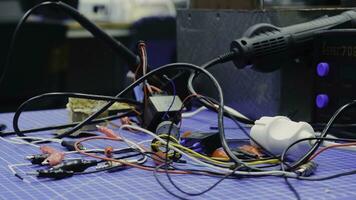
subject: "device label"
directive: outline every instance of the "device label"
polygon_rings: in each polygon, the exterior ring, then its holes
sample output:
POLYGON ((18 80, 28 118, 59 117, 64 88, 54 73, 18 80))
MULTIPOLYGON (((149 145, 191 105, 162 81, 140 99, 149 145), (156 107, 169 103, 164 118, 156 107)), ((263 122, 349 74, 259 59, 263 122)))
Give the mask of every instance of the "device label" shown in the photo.
POLYGON ((322 46, 322 55, 329 56, 335 56, 340 57, 338 56, 345 57, 356 57, 356 46, 348 45, 328 45, 325 41, 322 46))

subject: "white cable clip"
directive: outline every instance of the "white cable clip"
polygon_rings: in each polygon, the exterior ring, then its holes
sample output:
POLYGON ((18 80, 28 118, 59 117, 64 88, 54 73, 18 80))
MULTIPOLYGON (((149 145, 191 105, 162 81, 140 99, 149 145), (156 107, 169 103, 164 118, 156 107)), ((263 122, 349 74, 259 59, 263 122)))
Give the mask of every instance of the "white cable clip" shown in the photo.
MULTIPOLYGON (((250 135, 254 140, 265 148, 272 153, 276 155, 281 155, 284 150, 293 143, 298 140, 305 138, 315 138, 315 133, 311 125, 305 122, 296 122, 292 121, 288 118, 283 116, 277 116, 275 117, 263 117, 256 121, 254 125, 251 130, 250 135)), ((287 151, 287 156, 293 159, 295 158, 297 159, 304 154, 310 149, 311 145, 311 141, 306 141, 297 144, 287 151)), ((252 140, 250 144, 257 146, 252 140)))

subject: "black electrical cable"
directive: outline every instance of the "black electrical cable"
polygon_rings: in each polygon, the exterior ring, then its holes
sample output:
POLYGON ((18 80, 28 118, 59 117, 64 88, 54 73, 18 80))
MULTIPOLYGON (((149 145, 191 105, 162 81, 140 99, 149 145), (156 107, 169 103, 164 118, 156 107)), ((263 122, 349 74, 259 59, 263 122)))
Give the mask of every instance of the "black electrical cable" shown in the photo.
MULTIPOLYGON (((170 110, 174 104, 174 103, 176 99, 176 86, 173 80, 168 77, 167 75, 163 75, 164 78, 170 82, 172 87, 173 93, 172 92, 173 98, 171 104, 169 106, 166 111, 163 115, 161 119, 163 120, 166 119, 167 116, 170 110)), ((170 125, 172 126, 173 124, 170 125)), ((169 127, 171 128, 173 127, 169 127)))
MULTIPOLYGON (((6 57, 2 73, 0 79, 0 85, 1 85, 5 77, 7 71, 9 67, 15 47, 15 43, 19 33, 24 24, 28 18, 32 13, 40 8, 45 7, 51 7, 59 9, 77 21, 81 25, 91 33, 95 37, 102 40, 105 43, 112 49, 127 61, 131 67, 136 67, 139 62, 139 58, 132 52, 118 41, 117 41, 98 27, 84 16, 70 6, 64 3, 59 1, 60 2, 44 2, 33 7, 25 13, 17 25, 15 29, 11 39, 8 53, 6 57)), ((7 133, 2 135, 8 135, 7 133)))
POLYGON ((124 103, 135 105, 142 105, 142 103, 131 99, 125 98, 121 98, 109 96, 92 94, 77 93, 71 92, 50 92, 52 93, 47 93, 41 94, 30 99, 28 101, 40 100, 41 99, 49 97, 60 97, 75 98, 88 99, 92 100, 111 101, 115 101, 119 102, 124 103))
POLYGON ((10 63, 14 49, 16 39, 23 25, 31 14, 38 9, 42 7, 49 7, 58 9, 69 16, 75 20, 83 27, 87 30, 96 38, 102 41, 125 60, 133 70, 137 67, 140 62, 139 57, 121 43, 108 34, 93 23, 83 15, 69 5, 66 4, 60 1, 56 2, 52 2, 48 1, 49 2, 44 2, 35 6, 26 12, 19 22, 16 27, 13 35, 11 39, 9 50, 5 63, 2 75, 0 80, 0 84, 4 77, 10 63))
MULTIPOLYGON (((267 154, 270 156, 268 159, 272 159, 275 158, 280 160, 280 156, 278 156, 269 151, 259 143, 253 138, 247 132, 238 121, 238 120, 231 115, 231 113, 226 113, 227 117, 229 117, 242 131, 247 137, 263 150, 267 154)), ((206 96, 200 95, 197 97, 200 101, 198 102, 203 102, 200 100, 203 100, 208 103, 211 102, 216 104, 217 103, 215 99, 206 96)), ((252 161, 262 160, 260 159, 256 159, 252 161)), ((216 108, 215 109, 216 111, 216 108)))
MULTIPOLYGON (((227 112, 226 114, 240 129, 244 134, 246 136, 253 142, 263 150, 269 156, 273 158, 275 158, 279 159, 279 156, 276 155, 269 151, 263 146, 253 138, 252 137, 238 121, 230 112, 227 112)), ((216 104, 216 101, 212 98, 205 96, 200 96, 199 99, 204 98, 208 101, 205 102, 211 101, 211 102, 216 104)))
MULTIPOLYGON (((229 118, 234 119, 242 123, 252 125, 254 124, 254 120, 252 120, 244 118, 234 115, 228 111, 226 110, 224 110, 224 116, 228 117, 229 118)), ((200 102, 207 108, 212 111, 216 112, 216 107, 213 106, 203 100, 200 102)))
MULTIPOLYGON (((344 105, 337 110, 330 119, 325 127, 322 132, 320 136, 320 138, 323 138, 327 136, 329 129, 338 118, 339 118, 340 114, 344 112, 345 110, 346 109, 356 104, 356 100, 354 100, 344 105)), ((315 152, 319 147, 321 143, 322 140, 321 139, 317 139, 316 141, 307 153, 301 157, 298 161, 294 162, 289 168, 293 169, 305 163, 315 152)), ((286 148, 282 154, 284 157, 287 150, 288 151, 291 145, 292 146, 296 143, 294 142, 287 148, 286 148)), ((281 157, 282 161, 284 159, 281 157)))
MULTIPOLYGON (((101 169, 92 170, 90 171, 78 172, 74 173, 74 175, 83 175, 96 173, 106 171, 112 170, 118 167, 127 167, 125 166, 114 166, 110 167, 101 169)), ((135 157, 140 155, 144 156, 139 160, 143 160, 145 156, 140 152, 136 152, 138 153, 128 155, 120 156, 113 158, 118 160, 125 159, 135 157)), ((134 150, 133 152, 135 152, 134 150)), ((101 160, 100 162, 102 162, 101 160)))
MULTIPOLYGON (((296 144, 300 143, 300 142, 316 140, 319 141, 319 140, 323 141, 325 140, 330 141, 349 142, 355 142, 356 140, 356 139, 333 138, 328 138, 324 137, 322 138, 318 137, 320 138, 307 138, 301 139, 295 142, 288 147, 287 146, 286 150, 282 153, 281 160, 284 160, 286 156, 287 152, 290 148, 296 144)), ((296 177, 297 179, 311 181, 320 181, 327 180, 344 176, 356 174, 356 170, 351 170, 353 171, 345 172, 329 176, 319 177, 302 177, 300 176, 296 177)), ((288 180, 288 177, 284 177, 284 179, 286 182, 286 183, 288 186, 298 199, 300 199, 300 196, 296 190, 288 180)), ((285 171, 285 167, 284 167, 283 163, 281 163, 281 167, 283 171, 285 171)))
MULTIPOLYGON (((131 157, 140 155, 148 157, 155 161, 160 162, 164 162, 164 158, 162 157, 161 157, 155 153, 147 151, 148 152, 142 152, 137 149, 129 147, 128 148, 122 149, 115 152, 116 153, 123 153, 136 152, 137 154, 126 156, 119 157, 115 157, 115 159, 123 159, 131 157)), ((178 168, 172 165, 174 163, 170 162, 168 164, 172 169, 182 171, 188 172, 194 175, 199 175, 210 176, 219 177, 227 175, 225 174, 212 171, 205 170, 191 169, 184 169, 178 168)), ((155 169, 158 166, 153 166, 141 164, 139 165, 149 168, 155 169)), ((91 153, 102 153, 102 151, 91 151, 91 153)), ((226 178, 231 178, 229 177, 228 177, 226 178)))
POLYGON ((32 8, 26 12, 17 25, 15 29, 11 39, 9 48, 5 61, 0 79, 0 87, 4 79, 10 64, 11 60, 12 60, 12 56, 14 52, 15 47, 15 43, 19 33, 23 25, 26 21, 29 16, 36 10, 41 7, 43 7, 52 3, 53 2, 44 2, 44 3, 37 5, 32 8))
POLYGON ((289 181, 287 177, 284 177, 285 182, 288 187, 292 192, 295 196, 297 200, 300 200, 301 199, 300 195, 296 189, 289 181))
MULTIPOLYGON (((174 163, 168 163, 168 165, 171 169, 176 170, 182 171, 190 173, 190 174, 187 175, 199 175, 212 177, 216 177, 220 178, 226 175, 226 172, 225 174, 207 170, 195 169, 187 169, 179 168, 175 166, 171 165, 174 163)), ((229 179, 240 179, 240 177, 234 174, 231 174, 233 175, 226 177, 229 179)), ((140 165, 142 166, 154 169, 158 166, 156 165, 157 166, 148 165, 140 165)), ((146 156, 150 158, 155 159, 155 158, 149 155, 146 154, 150 152, 145 152, 146 156)), ((158 161, 163 161, 164 163, 164 160, 160 160, 158 161)), ((152 154, 154 154, 153 152, 152 154)), ((163 157, 162 159, 164 159, 163 157)))
MULTIPOLYGON (((165 166, 166 170, 166 175, 170 183, 179 191, 187 195, 194 196, 202 195, 203 194, 210 191, 226 178, 230 176, 235 173, 236 169, 230 174, 228 174, 222 178, 215 184, 203 191, 197 193, 193 193, 187 192, 183 190, 173 181, 172 177, 168 174, 168 170, 167 168, 169 163, 168 162, 168 158, 166 153, 165 158, 165 163, 161 166, 165 166)), ((165 191, 174 196, 181 199, 185 199, 185 198, 181 196, 176 194, 170 190, 161 182, 160 181, 157 175, 157 171, 158 169, 156 168, 154 173, 156 181, 158 182, 161 187, 163 187, 165 191)), ((288 187, 293 193, 296 197, 298 199, 300 199, 300 195, 290 182, 289 182, 287 178, 285 176, 285 180, 288 187)), ((205 99, 207 103, 211 102, 215 103, 217 102, 213 99, 208 97, 202 96, 198 97, 201 99, 205 99)), ((235 120, 234 121, 240 128, 244 128, 235 120)), ((166 149, 168 149, 169 141, 168 139, 166 146, 166 149)), ((245 131, 246 136, 249 137, 249 134, 245 131)), ((170 130, 168 133, 168 137, 171 135, 170 130)), ((274 154, 270 153, 273 155, 271 156, 278 157, 274 155, 274 154)), ((178 113, 177 115, 174 117, 177 117, 178 113)), ((270 167, 272 166, 268 166, 266 167, 270 167)), ((173 124, 174 123, 170 124, 173 125, 173 124)), ((274 165, 277 166, 279 165, 274 165)))
MULTIPOLYGON (((203 69, 195 65, 187 63, 175 63, 173 64, 169 64, 156 69, 152 71, 141 77, 136 81, 119 93, 116 97, 119 97, 132 88, 136 86, 142 82, 147 78, 152 75, 161 71, 171 68, 178 69, 176 68, 181 68, 186 69, 186 68, 195 70, 200 71, 204 73, 213 81, 214 85, 218 91, 219 95, 218 112, 218 124, 221 142, 224 149, 232 160, 233 160, 238 164, 245 167, 249 168, 251 167, 247 166, 232 153, 226 142, 224 133, 223 124, 223 98, 222 91, 220 87, 218 82, 216 80, 210 73, 203 69)), ((111 101, 109 103, 95 113, 91 116, 82 122, 82 124, 85 124, 86 122, 91 120, 90 118, 100 114, 102 112, 109 106, 110 106, 111 101)), ((168 158, 166 156, 165 162, 167 163, 168 158)), ((168 139, 167 144, 168 145, 169 144, 169 140, 168 139)), ((169 133, 170 135, 170 130, 169 133)))
MULTIPOLYGON (((345 129, 349 129, 347 128, 335 128, 331 127, 329 130, 329 131, 328 135, 332 135, 340 138, 348 138, 352 139, 356 138, 356 130, 343 130, 345 129)), ((317 129, 313 129, 317 131, 319 131, 317 130, 321 131, 323 130, 317 129)), ((352 129, 354 129, 353 127, 352 129)))
MULTIPOLYGON (((19 132, 11 131, 13 132, 4 132, 0 133, 0 137, 3 137, 17 134, 21 134, 23 135, 28 133, 32 133, 44 131, 60 129, 68 128, 73 127, 79 124, 81 122, 73 122, 75 123, 71 123, 62 125, 50 126, 38 128, 23 130, 19 132)), ((133 111, 129 111, 118 115, 105 117, 96 119, 88 123, 88 125, 94 124, 117 119, 128 116, 133 116, 137 115, 137 113, 133 111)))
MULTIPOLYGON (((207 69, 218 64, 224 63, 232 60, 238 53, 237 49, 236 51, 229 52, 221 55, 209 61, 201 66, 203 69, 207 69)), ((242 117, 233 115, 228 111, 225 108, 224 110, 224 115, 228 117, 234 116, 233 117, 233 118, 245 124, 254 124, 254 120, 250 120, 242 117)), ((199 73, 191 73, 189 78, 188 81, 187 87, 190 93, 193 94, 197 94, 197 93, 194 88, 193 83, 194 79, 198 76, 199 73)), ((207 102, 203 100, 200 100, 203 105, 211 110, 216 111, 216 108, 207 102)))
MULTIPOLYGON (((332 138, 322 137, 319 137, 315 138, 304 138, 297 141, 292 144, 286 149, 284 155, 283 153, 281 159, 285 159, 287 151, 293 146, 301 142, 307 141, 311 141, 315 140, 320 141, 326 141, 345 142, 356 142, 356 139, 340 138, 332 138)), ((356 170, 350 170, 352 171, 344 172, 332 175, 319 177, 301 177, 303 176, 292 177, 300 180, 311 181, 323 181, 341 177, 344 176, 352 175, 356 174, 356 170)), ((284 168, 281 164, 282 169, 284 169, 284 168)))
MULTIPOLYGON (((330 127, 329 132, 329 134, 339 137, 344 138, 356 138, 356 124, 352 123, 335 123, 330 127)), ((313 127, 315 131, 322 131, 326 124, 324 123, 310 123, 312 127, 313 127)))
MULTIPOLYGON (((356 126, 356 124, 352 123, 354 124, 344 123, 346 124, 340 123, 338 124, 334 124, 333 123, 332 128, 355 128, 356 126)), ((326 124, 324 123, 310 123, 312 127, 317 128, 325 127, 326 124)))
MULTIPOLYGON (((17 25, 12 36, 8 52, 0 79, 0 86, 3 81, 5 77, 7 70, 9 67, 15 47, 15 43, 19 33, 24 24, 28 18, 32 13, 40 8, 45 7, 51 7, 59 9, 74 19, 86 29, 95 37, 102 40, 105 43, 112 49, 127 61, 131 67, 136 67, 139 62, 139 58, 132 52, 118 41, 117 41, 112 37, 106 33, 72 7, 64 3, 59 1, 60 2, 44 2, 35 6, 26 12, 21 19, 17 25)), ((7 135, 6 133, 2 135, 7 135)))
MULTIPOLYGON (((320 141, 320 144, 323 141, 329 141, 346 142, 356 142, 356 139, 340 138, 334 138, 320 137, 316 137, 314 138, 306 138, 300 139, 294 142, 287 147, 283 152, 281 156, 281 160, 285 161, 287 156, 288 150, 294 146, 295 145, 302 142, 307 141, 314 141, 312 140, 320 141)), ((281 164, 281 168, 284 170, 286 170, 282 163, 281 164)), ((293 169, 295 168, 290 168, 293 169)))
MULTIPOLYGON (((195 193, 187 192, 183 190, 175 184, 171 176, 167 176, 168 179, 173 186, 179 191, 184 194, 191 196, 197 196, 202 195, 210 191, 220 184, 223 181, 227 178, 234 174, 237 170, 241 168, 241 166, 238 167, 237 167, 231 172, 226 174, 216 182, 206 189, 202 191, 195 193)), ((181 199, 185 199, 185 198, 178 195, 169 190, 160 180, 158 177, 157 173, 158 169, 159 169, 163 166, 165 167, 166 171, 167 172, 168 169, 167 166, 164 166, 166 164, 162 164, 161 166, 156 167, 156 169, 154 171, 154 176, 156 180, 163 189, 172 195, 176 197, 181 199)))
MULTIPOLYGON (((209 176, 221 178, 226 176, 226 174, 216 172, 207 170, 190 169, 184 169, 175 167, 177 166, 172 166, 173 169, 183 171, 189 172, 193 174, 194 175, 207 175, 209 176)), ((232 175, 226 177, 225 179, 239 179, 242 178, 234 174, 230 174, 232 175)))
MULTIPOLYGON (((320 137, 316 137, 318 138, 304 138, 296 141, 286 148, 283 152, 281 156, 281 168, 284 172, 286 170, 284 166, 285 165, 290 166, 286 164, 284 160, 285 160, 288 150, 298 143, 306 141, 310 141, 314 140, 321 141, 327 140, 331 141, 350 142, 355 142, 356 140, 356 139, 332 138, 320 137)), ((319 178, 301 177, 297 177, 297 179, 306 180, 316 181, 319 180, 319 181, 326 180, 343 176, 355 174, 356 172, 356 170, 353 171, 344 173, 328 176, 323 177, 319 178)), ((284 177, 284 179, 287 185, 294 194, 295 195, 297 199, 301 199, 299 194, 297 191, 289 181, 288 182, 288 177, 284 177)))
MULTIPOLYGON (((308 161, 308 160, 315 152, 319 147, 324 139, 326 141, 326 137, 330 128, 344 110, 356 104, 356 100, 354 100, 341 107, 335 112, 326 125, 321 134, 320 137, 316 138, 306 138, 299 140, 296 141, 287 147, 283 152, 281 156, 281 167, 284 172, 286 170, 284 164, 286 163, 284 161, 287 153, 290 148, 299 143, 303 141, 312 140, 316 140, 316 141, 307 153, 304 155, 298 160, 291 165, 288 165, 289 170, 294 169, 308 161)), ((350 171, 352 172, 348 172, 330 176, 325 177, 316 179, 312 179, 315 180, 327 180, 329 179, 347 175, 354 174, 354 171, 350 171)), ((284 177, 285 180, 288 186, 299 200, 300 196, 299 195, 293 186, 289 183, 288 178, 289 177, 284 177)), ((336 139, 332 139, 330 140, 336 141, 336 139)), ((304 178, 308 178, 306 177, 302 178, 301 179, 305 180, 304 178)), ((347 141, 347 140, 343 139, 343 141, 347 141)), ((348 140, 348 141, 352 141, 353 140, 348 140)))
MULTIPOLYGON (((228 177, 235 173, 236 171, 237 170, 243 167, 246 167, 250 169, 256 169, 249 166, 243 165, 237 166, 232 172, 227 174, 215 183, 206 189, 202 191, 195 193, 187 192, 182 189, 174 182, 172 178, 169 174, 168 171, 168 167, 170 163, 168 160, 168 154, 169 153, 165 153, 165 163, 160 166, 155 168, 154 173, 154 174, 156 180, 163 189, 170 194, 176 197, 181 199, 185 199, 185 198, 181 196, 176 194, 168 189, 159 179, 157 175, 157 170, 163 166, 165 167, 166 176, 171 184, 175 188, 182 193, 191 196, 198 196, 206 193, 210 191, 228 177)), ((174 121, 173 119, 168 132, 168 137, 169 139, 171 135, 171 131, 175 120, 174 121)), ((170 139, 169 141, 168 139, 165 148, 167 152, 168 152, 170 139)), ((210 104, 211 101, 216 102, 213 98, 209 103, 209 100, 206 96, 206 102, 210 104)), ((177 118, 180 112, 178 112, 175 116, 175 118, 177 118)), ((204 96, 199 97, 204 99, 204 96)))
POLYGON ((352 171, 344 172, 328 176, 318 177, 297 177, 296 179, 307 181, 321 181, 330 180, 336 178, 342 177, 345 176, 354 175, 356 174, 356 170, 350 170, 352 171))
MULTIPOLYGON (((345 172, 333 175, 320 177, 304 177, 298 176, 294 178, 307 181, 322 181, 340 177, 350 175, 356 174, 356 170, 351 170, 353 171, 345 172)), ((173 163, 167 163, 169 166, 176 170, 184 171, 188 172, 192 172, 193 175, 207 175, 211 176, 216 177, 226 176, 226 174, 205 170, 191 169, 185 169, 177 168, 176 166, 170 165, 173 163), (196 173, 193 172, 198 172, 196 173)), ((331 141, 348 142, 356 142, 356 139, 333 138, 332 138, 306 138, 299 141, 302 142, 308 140, 315 140, 319 139, 331 141)), ((151 152, 143 152, 143 153, 138 151, 137 153, 139 154, 143 154, 148 157, 155 160, 159 161, 163 161, 164 158, 163 158, 158 157, 163 160, 159 160, 150 154, 158 156, 157 155, 151 152)), ((235 174, 231 174, 231 175, 226 177, 225 179, 228 178, 240 179, 243 177, 241 176, 236 176, 235 174)), ((150 166, 144 165, 146 167, 155 168, 158 166, 150 166)), ((135 149, 132 150, 136 151, 135 149)), ((262 174, 261 177, 263 177, 262 174)))
POLYGON ((109 170, 115 167, 110 167, 112 168, 99 169, 87 171, 81 172, 75 172, 74 175, 84 175, 97 173, 109 170))
MULTIPOLYGON (((115 154, 122 154, 126 153, 139 152, 139 151, 130 147, 126 147, 128 148, 118 149, 113 151, 112 153, 115 154)), ((86 150, 86 153, 104 153, 104 150, 86 150)), ((105 160, 101 160, 101 162, 105 162, 105 160)), ((118 159, 117 157, 116 159, 118 159)))
MULTIPOLYGON (((147 78, 152 75, 166 69, 175 67, 176 68, 181 68, 186 69, 186 68, 200 71, 204 73, 213 81, 215 86, 219 93, 219 105, 218 110, 219 108, 218 117, 218 122, 222 144, 222 145, 227 153, 231 155, 232 159, 233 160, 238 164, 245 166, 246 165, 242 162, 232 153, 227 144, 225 138, 223 126, 223 98, 221 89, 218 83, 214 77, 208 72, 206 70, 202 69, 197 66, 191 64, 185 63, 176 63, 172 64, 166 65, 150 72, 136 81, 119 93, 116 97, 118 97, 126 93, 126 92, 139 84, 147 78)), ((76 126, 77 128, 82 126, 86 124, 99 115, 109 107, 111 106, 114 101, 110 101, 112 102, 107 103, 104 107, 100 109, 95 113, 85 120, 76 126)), ((66 133, 67 135, 70 131, 66 133)))
POLYGON ((78 93, 62 92, 59 92, 55 93, 47 93, 43 94, 33 97, 30 99, 21 104, 16 111, 13 118, 13 128, 15 133, 19 136, 25 136, 21 130, 19 128, 19 124, 18 124, 20 116, 27 106, 35 101, 50 97, 62 97, 71 98, 69 97, 76 98, 81 98, 95 100, 110 101, 121 102, 136 105, 141 105, 142 103, 134 101, 129 99, 123 98, 119 98, 107 96, 98 95, 86 94, 78 93))
POLYGON ((56 8, 60 10, 71 17, 87 30, 95 37, 101 40, 105 43, 114 51, 123 58, 124 58, 132 69, 135 69, 138 65, 140 61, 139 57, 137 56, 130 50, 118 41, 111 36, 106 33, 89 20, 75 9, 68 5, 60 1, 54 2, 47 1, 37 5, 33 7, 25 13, 17 25, 12 36, 8 52, 0 79, 0 86, 4 79, 7 71, 9 67, 15 47, 15 43, 19 33, 24 24, 32 13, 40 8, 45 7, 51 7, 56 8))
MULTIPOLYGON (((189 200, 186 198, 182 197, 179 195, 178 195, 175 193, 169 190, 159 179, 156 172, 158 170, 156 166, 156 168, 154 172, 154 176, 159 185, 168 193, 173 196, 179 199, 184 200, 189 200)), ((167 169, 166 170, 167 172, 167 169)))
MULTIPOLYGON (((141 83, 149 77, 155 74, 165 70, 172 69, 183 69, 190 70, 199 71, 203 73, 213 82, 214 86, 218 92, 219 96, 218 113, 218 121, 219 133, 223 148, 229 157, 235 162, 239 165, 242 165, 249 168, 251 167, 245 165, 242 161, 235 156, 227 144, 224 132, 223 113, 223 107, 224 103, 222 91, 220 86, 216 79, 206 70, 199 67, 195 65, 187 63, 175 63, 171 64, 168 64, 153 70, 141 77, 133 83, 127 87, 114 97, 119 97, 126 94, 130 90, 141 83)), ((103 112, 109 108, 115 101, 110 101, 101 108, 79 124, 73 128, 60 135, 56 138, 62 138, 69 135, 78 130, 101 114, 103 112)))
MULTIPOLYGON (((18 24, 16 29, 16 33, 13 37, 13 44, 15 40, 19 30, 27 19, 32 13, 35 9, 36 10, 41 7, 50 6, 57 8, 64 12, 80 23, 81 25, 89 31, 95 36, 107 43, 112 49, 116 50, 118 54, 126 58, 129 64, 132 64, 132 66, 137 66, 140 59, 129 50, 120 43, 116 41, 111 37, 70 6, 65 4, 61 2, 44 2, 34 7, 27 12, 26 13, 18 24)), ((213 82, 219 93, 220 103, 219 107, 221 114, 219 117, 220 133, 224 149, 226 148, 228 155, 234 159, 238 164, 243 164, 230 150, 226 143, 225 138, 223 127, 223 119, 222 115, 223 111, 223 100, 222 91, 218 83, 212 75, 207 71, 196 66, 190 65, 190 67, 187 67, 190 64, 186 64, 180 63, 181 67, 185 65, 185 68, 196 68, 195 71, 200 71, 207 75, 213 82)), ((73 128, 56 137, 61 138, 67 136, 80 129, 81 127, 94 119, 104 111, 108 109, 113 103, 112 101, 108 103, 101 109, 73 128)), ((166 67, 162 67, 155 70, 142 77, 137 81, 130 86, 135 86, 147 77, 165 68, 166 67)), ((117 95, 116 97, 119 97, 123 94, 127 92, 132 87, 128 87, 117 95)), ((11 61, 11 57, 13 48, 10 48, 9 55, 11 61)))

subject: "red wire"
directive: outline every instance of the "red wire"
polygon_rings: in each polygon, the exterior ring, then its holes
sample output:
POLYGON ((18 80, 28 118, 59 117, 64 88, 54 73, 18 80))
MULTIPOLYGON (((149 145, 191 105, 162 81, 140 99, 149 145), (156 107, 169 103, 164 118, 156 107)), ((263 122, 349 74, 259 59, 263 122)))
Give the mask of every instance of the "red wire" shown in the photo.
POLYGON ((351 142, 353 143, 336 144, 325 147, 321 149, 314 154, 308 159, 311 160, 312 160, 318 156, 318 155, 327 150, 333 148, 341 147, 352 146, 356 145, 356 142, 351 142))
MULTIPOLYGON (((121 160, 119 160, 111 158, 99 156, 95 154, 85 152, 78 147, 78 145, 84 142, 92 140, 105 140, 118 141, 122 141, 121 139, 117 138, 112 138, 100 136, 93 136, 95 137, 90 137, 84 138, 80 140, 76 141, 74 146, 77 152, 83 155, 90 157, 107 161, 117 162, 121 164, 144 170, 148 171, 152 171, 156 170, 148 167, 145 167, 137 164, 131 163, 121 160)), ((190 174, 190 172, 175 170, 169 170, 168 173, 177 174, 190 174)), ((166 171, 160 169, 156 171, 162 173, 166 173, 166 171)))

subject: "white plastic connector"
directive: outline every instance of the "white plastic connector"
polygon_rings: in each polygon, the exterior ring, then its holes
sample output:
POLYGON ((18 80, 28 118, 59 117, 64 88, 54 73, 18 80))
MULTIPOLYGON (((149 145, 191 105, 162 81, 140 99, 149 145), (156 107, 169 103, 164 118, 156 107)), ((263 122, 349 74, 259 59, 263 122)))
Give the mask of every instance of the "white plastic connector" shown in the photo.
MULTIPOLYGON (((250 135, 254 140, 265 148, 272 153, 276 155, 281 155, 284 150, 290 145, 294 142, 300 139, 307 138, 311 138, 315 137, 315 133, 312 127, 308 123, 304 122, 296 122, 292 121, 288 118, 283 116, 278 116, 274 117, 263 117, 256 121, 254 125, 251 130, 250 135)), ((297 158, 309 150, 311 146, 309 141, 305 141, 297 144, 287 151, 287 155, 292 158, 297 158)), ((251 141, 252 146, 257 144, 251 141)))

